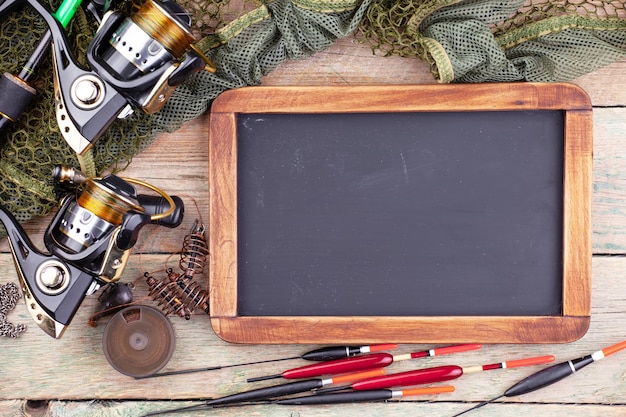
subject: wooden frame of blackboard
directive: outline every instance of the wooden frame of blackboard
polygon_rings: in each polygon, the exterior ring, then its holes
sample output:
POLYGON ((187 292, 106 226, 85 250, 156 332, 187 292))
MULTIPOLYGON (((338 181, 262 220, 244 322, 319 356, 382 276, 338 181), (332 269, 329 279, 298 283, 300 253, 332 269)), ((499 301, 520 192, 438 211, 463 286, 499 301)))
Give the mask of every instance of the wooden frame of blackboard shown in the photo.
POLYGON ((468 341, 490 343, 563 343, 578 339, 586 333, 590 320, 591 276, 592 109, 590 99, 584 91, 575 85, 560 83, 506 83, 467 85, 407 85, 318 87, 248 87, 223 93, 212 104, 210 119, 209 147, 210 309, 211 323, 216 334, 226 341, 237 343, 425 343, 455 343, 468 341), (564 113, 563 212, 562 260, 562 286, 562 314, 546 316, 329 316, 239 316, 238 300, 237 139, 237 117, 243 114, 318 114, 367 113, 521 111, 526 110, 560 110, 564 113))

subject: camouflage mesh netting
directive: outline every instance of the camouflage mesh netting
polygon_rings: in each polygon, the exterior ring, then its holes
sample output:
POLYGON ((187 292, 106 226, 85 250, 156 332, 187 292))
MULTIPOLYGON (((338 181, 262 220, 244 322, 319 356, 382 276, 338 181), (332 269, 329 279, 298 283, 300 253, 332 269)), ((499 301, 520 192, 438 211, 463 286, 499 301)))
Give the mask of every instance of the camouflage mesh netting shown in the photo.
POLYGON ((567 81, 592 71, 626 56, 626 3, 622 0, 534 0, 530 1, 454 0, 373 0, 360 28, 361 35, 376 49, 387 55, 417 56, 430 63, 433 75, 441 82, 490 82, 531 81, 544 82, 567 81))
MULTIPOLYGON (((580 0, 556 1, 428 0, 270 0, 178 0, 179 4, 192 14, 194 34, 201 40, 197 44, 217 66, 217 73, 202 72, 194 75, 178 88, 162 110, 150 117, 139 110, 127 119, 116 121, 91 150, 97 173, 122 170, 135 155, 150 144, 159 132, 172 131, 209 109, 213 99, 224 90, 260 83, 262 77, 286 60, 304 58, 333 44, 336 39, 354 34, 361 40, 370 43, 375 52, 384 55, 418 56, 430 63, 433 74, 440 82, 533 81, 561 81, 571 79, 626 56, 626 13, 624 1, 580 0)), ((56 204, 50 178, 53 165, 60 164, 78 166, 77 159, 58 131, 54 111, 51 61, 48 57, 40 67, 32 83, 38 92, 37 98, 25 114, 3 134, 0 151, 0 202, 22 222, 50 212, 56 204)), ((16 73, 45 29, 45 23, 34 11, 26 8, 3 18, 0 24, 0 72, 16 73)), ((68 35, 78 59, 83 56, 97 26, 93 17, 79 9, 68 28, 68 35)), ((54 11, 59 1, 53 0, 48 6, 54 11)))

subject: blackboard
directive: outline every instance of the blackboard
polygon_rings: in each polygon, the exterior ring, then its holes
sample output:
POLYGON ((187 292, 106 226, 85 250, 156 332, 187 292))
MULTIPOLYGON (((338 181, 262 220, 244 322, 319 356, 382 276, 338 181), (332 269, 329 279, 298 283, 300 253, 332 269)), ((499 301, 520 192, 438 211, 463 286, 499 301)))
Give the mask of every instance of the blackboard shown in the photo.
MULTIPOLYGON (((212 118, 228 114, 232 137, 226 139, 232 150, 226 161, 233 174, 226 195, 211 183, 211 197, 231 199, 234 255, 225 254, 227 269, 217 267, 211 276, 213 325, 220 336, 239 342, 340 342, 349 334, 362 343, 365 332, 356 328, 375 320, 368 337, 378 337, 377 326, 387 327, 385 341, 519 341, 564 341, 583 336, 588 321, 589 276, 579 274, 589 272, 588 225, 588 175, 574 182, 568 167, 572 146, 589 149, 590 132, 569 134, 573 112, 570 101, 557 97, 559 105, 528 105, 528 91, 520 91, 513 109, 500 102, 502 108, 454 102, 424 105, 419 97, 412 108, 380 105, 381 87, 359 94, 362 111, 347 111, 329 96, 314 111, 294 102, 294 89, 244 89, 248 97, 235 99, 242 107, 226 111, 213 108, 212 118), (582 314, 571 315, 570 286, 582 287, 582 314), (495 330, 507 322, 509 330, 486 340, 472 327, 493 325, 495 330), (448 324, 435 336, 419 332, 443 320, 448 324), (249 94, 265 98, 269 103, 256 109, 249 94), (290 105, 289 111, 271 109, 274 101, 290 105), (536 326, 542 324, 531 337, 522 322, 536 326), (231 290, 220 285, 225 280, 236 283, 231 290), (461 334, 449 335, 454 326, 464 329, 461 334), (570 195, 576 195, 575 210, 570 209, 570 195), (566 253, 575 249, 575 263, 566 253), (216 273, 227 270, 228 278, 216 273), (227 304, 229 314, 220 313, 227 304), (337 103, 329 111, 327 103, 337 103)), ((215 213, 211 234, 214 260, 220 265, 224 217, 215 213)), ((589 170, 590 153, 576 160, 576 176, 589 170)), ((462 86, 429 86, 458 94, 469 94, 462 86)), ((341 87, 323 93, 345 97, 341 87)), ((217 170, 225 160, 211 158, 210 164, 217 170)), ((295 94, 309 103, 306 90, 295 94)), ((582 92, 567 85, 562 91, 582 92)), ((486 98, 485 89, 474 93, 486 98)), ((220 146, 211 137, 210 146, 220 146)), ((583 114, 576 108, 576 120, 583 114)))

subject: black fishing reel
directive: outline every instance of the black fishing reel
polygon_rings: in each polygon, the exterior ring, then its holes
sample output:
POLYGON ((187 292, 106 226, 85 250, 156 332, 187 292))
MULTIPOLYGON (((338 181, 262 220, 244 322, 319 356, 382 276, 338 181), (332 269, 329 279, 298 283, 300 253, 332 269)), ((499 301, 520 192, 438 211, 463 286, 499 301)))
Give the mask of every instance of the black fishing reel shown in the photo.
POLYGON ((87 178, 76 170, 57 166, 54 173, 55 184, 61 199, 60 207, 44 234, 44 243, 49 253, 42 253, 32 244, 25 232, 10 212, 0 205, 0 218, 7 231, 9 244, 15 263, 28 311, 37 324, 52 337, 60 338, 85 296, 93 293, 102 285, 117 282, 121 276, 141 228, 148 224, 157 224, 172 228, 176 227, 183 221, 184 205, 180 198, 168 195, 155 187, 137 180, 125 179, 112 175, 97 179, 87 178), (159 195, 140 195, 132 184, 144 186, 154 191, 159 195))
POLYGON ((86 58, 89 68, 80 67, 71 51, 62 24, 37 0, 4 0, 0 5, 0 16, 25 5, 30 5, 45 19, 51 34, 56 114, 60 132, 71 148, 79 154, 85 154, 116 118, 128 116, 137 107, 150 114, 160 110, 176 88, 192 74, 204 69, 215 71, 214 65, 192 44, 195 40, 190 28, 192 22, 187 12, 172 0, 146 0, 139 9, 129 15, 119 10, 107 10, 93 39, 89 45, 86 58))

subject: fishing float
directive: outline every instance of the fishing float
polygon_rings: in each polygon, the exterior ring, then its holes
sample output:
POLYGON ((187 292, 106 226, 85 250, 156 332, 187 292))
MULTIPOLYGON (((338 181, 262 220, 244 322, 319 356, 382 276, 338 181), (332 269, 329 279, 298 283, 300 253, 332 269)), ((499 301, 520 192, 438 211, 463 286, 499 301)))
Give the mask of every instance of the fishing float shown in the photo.
POLYGON ((279 374, 270 375, 261 377, 249 378, 246 382, 255 382, 277 378, 294 379, 308 378, 328 374, 335 374, 353 372, 361 370, 387 366, 399 361, 456 353, 479 349, 483 346, 480 344, 463 344, 436 348, 428 350, 398 355, 393 355, 386 353, 378 353, 331 361, 328 361, 287 370, 279 374))
POLYGON ((144 417, 194 410, 198 410, 212 408, 216 406, 229 405, 253 401, 263 400, 315 390, 331 384, 340 384, 376 376, 380 376, 385 374, 385 368, 378 368, 360 372, 323 378, 315 378, 291 382, 242 392, 210 400, 203 403, 187 407, 149 413, 144 415, 144 417))
POLYGON ((398 344, 376 344, 374 345, 352 346, 331 346, 315 349, 298 356, 287 357, 242 363, 218 366, 196 368, 173 371, 168 371, 140 377, 136 377, 136 379, 143 379, 201 372, 217 370, 235 367, 249 366, 282 361, 301 359, 318 362, 342 359, 357 356, 357 355, 386 350, 392 350, 397 348, 398 344))
POLYGON ((278 400, 273 403, 281 405, 316 405, 339 404, 372 401, 384 401, 392 399, 397 399, 411 396, 426 395, 435 395, 445 393, 454 392, 456 387, 447 385, 445 386, 439 386, 415 388, 396 390, 384 389, 335 393, 324 395, 314 395, 278 400))
POLYGON ((319 396, 335 391, 350 389, 357 391, 374 390, 402 386, 420 385, 448 381, 461 377, 463 375, 498 369, 506 369, 543 364, 554 361, 555 357, 551 355, 527 358, 477 366, 463 367, 456 365, 448 365, 415 370, 382 376, 372 377, 357 381, 346 387, 333 387, 317 391, 319 396))
POLYGON ((626 348, 626 340, 588 355, 575 359, 559 363, 539 371, 527 377, 509 388, 501 395, 455 415, 451 417, 459 416, 486 405, 504 397, 511 397, 521 395, 535 391, 553 384, 575 373, 581 369, 610 355, 618 352, 626 348))

